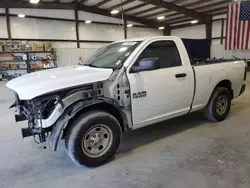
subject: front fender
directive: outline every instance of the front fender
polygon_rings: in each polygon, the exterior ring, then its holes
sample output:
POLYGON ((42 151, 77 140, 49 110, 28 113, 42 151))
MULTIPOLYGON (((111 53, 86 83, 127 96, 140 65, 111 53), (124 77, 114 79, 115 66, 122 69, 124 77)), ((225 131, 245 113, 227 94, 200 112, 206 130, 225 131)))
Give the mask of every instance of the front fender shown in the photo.
POLYGON ((50 134, 48 140, 49 145, 52 151, 56 151, 57 150, 59 138, 60 138, 64 128, 68 125, 69 120, 73 118, 76 114, 84 108, 88 107, 89 106, 97 104, 103 102, 100 100, 91 100, 87 101, 78 101, 73 104, 67 108, 64 112, 59 118, 53 126, 50 134))

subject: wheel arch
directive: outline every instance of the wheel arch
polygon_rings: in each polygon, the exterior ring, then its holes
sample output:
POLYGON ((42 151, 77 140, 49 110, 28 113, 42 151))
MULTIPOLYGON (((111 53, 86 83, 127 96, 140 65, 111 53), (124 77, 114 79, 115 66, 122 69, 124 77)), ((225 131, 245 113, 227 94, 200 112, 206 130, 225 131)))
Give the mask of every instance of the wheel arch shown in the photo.
POLYGON ((210 95, 210 96, 207 101, 206 104, 207 105, 211 99, 214 93, 216 88, 219 87, 224 87, 228 89, 231 95, 231 99, 233 99, 234 95, 233 93, 232 84, 230 80, 226 79, 224 80, 223 80, 216 84, 213 90, 210 95))
POLYGON ((121 127, 122 131, 123 132, 127 130, 128 130, 127 121, 126 117, 121 110, 118 104, 115 103, 115 101, 108 99, 102 98, 104 99, 99 99, 88 101, 77 101, 67 108, 63 114, 57 121, 53 126, 51 133, 49 137, 49 143, 50 147, 53 151, 57 151, 58 143, 60 138, 64 139, 66 133, 69 128, 71 123, 74 119, 76 117, 80 114, 91 110, 100 110, 108 113, 114 116, 118 121, 121 127))
POLYGON ((216 87, 224 87, 228 89, 231 95, 231 99, 235 98, 234 97, 232 86, 232 82, 230 80, 226 79, 221 81, 216 85, 213 91, 217 88, 216 87))
POLYGON ((120 108, 115 104, 108 101, 103 100, 101 101, 96 103, 90 104, 92 105, 85 106, 74 115, 69 121, 65 129, 64 128, 64 132, 66 132, 69 126, 71 121, 73 121, 74 117, 76 117, 81 114, 88 111, 97 110, 103 111, 108 113, 114 116, 118 121, 121 127, 122 131, 123 132, 127 130, 128 129, 127 125, 127 121, 125 116, 123 114, 120 108))

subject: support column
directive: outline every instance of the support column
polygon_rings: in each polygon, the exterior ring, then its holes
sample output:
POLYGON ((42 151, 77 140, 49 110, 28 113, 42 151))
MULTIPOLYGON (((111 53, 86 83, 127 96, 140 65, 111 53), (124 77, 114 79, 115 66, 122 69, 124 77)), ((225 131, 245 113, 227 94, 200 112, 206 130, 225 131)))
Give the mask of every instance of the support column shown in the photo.
POLYGON ((224 32, 224 19, 222 19, 221 22, 221 35, 220 44, 223 44, 224 32))
POLYGON ((127 21, 128 20, 124 19, 124 28, 123 26, 124 32, 124 39, 127 39, 127 21))
POLYGON ((76 36, 77 44, 77 48, 80 48, 80 44, 79 33, 79 19, 78 12, 78 8, 76 8, 75 11, 75 22, 76 36))
POLYGON ((12 38, 11 31, 10 20, 9 9, 7 8, 5 8, 6 20, 7 29, 8 39, 11 40, 12 38))
POLYGON ((171 28, 168 26, 167 28, 166 25, 163 31, 163 35, 166 36, 170 36, 171 34, 171 28))
POLYGON ((211 47, 212 33, 212 16, 208 17, 205 27, 206 29, 205 28, 206 32, 206 39, 208 39, 209 51, 209 56, 211 56, 211 47))

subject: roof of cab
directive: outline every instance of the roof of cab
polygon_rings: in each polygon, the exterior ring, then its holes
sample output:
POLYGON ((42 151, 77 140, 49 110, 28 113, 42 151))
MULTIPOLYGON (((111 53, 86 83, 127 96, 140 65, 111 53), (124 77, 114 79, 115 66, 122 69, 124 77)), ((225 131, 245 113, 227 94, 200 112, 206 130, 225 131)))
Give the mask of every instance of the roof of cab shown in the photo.
POLYGON ((138 41, 142 41, 154 39, 169 39, 178 38, 180 37, 170 36, 151 36, 149 37, 135 38, 128 39, 117 41, 116 41, 113 43, 120 42, 129 42, 138 41))

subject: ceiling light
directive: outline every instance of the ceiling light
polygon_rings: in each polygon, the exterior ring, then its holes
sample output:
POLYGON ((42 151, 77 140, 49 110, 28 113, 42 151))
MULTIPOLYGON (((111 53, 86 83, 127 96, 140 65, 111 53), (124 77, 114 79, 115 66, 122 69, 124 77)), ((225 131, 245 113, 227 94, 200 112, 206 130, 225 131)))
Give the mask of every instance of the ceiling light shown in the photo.
POLYGON ((165 19, 165 16, 161 16, 157 17, 158 20, 162 20, 165 19))
POLYGON ((119 10, 115 10, 117 9, 113 10, 109 13, 114 14, 120 13, 119 12, 119 10))
POLYGON ((127 24, 127 27, 133 27, 133 24, 127 24))
POLYGON ((194 24, 198 23, 198 20, 193 20, 189 23, 194 24))
POLYGON ((90 20, 87 20, 84 22, 88 24, 91 23, 93 22, 90 20))
POLYGON ((19 19, 20 18, 24 18, 26 16, 23 14, 18 14, 19 19))
POLYGON ((158 29, 161 30, 165 29, 165 27, 161 26, 163 27, 159 27, 158 29))
POLYGON ((35 4, 39 3, 40 0, 30 0, 30 3, 35 4))

